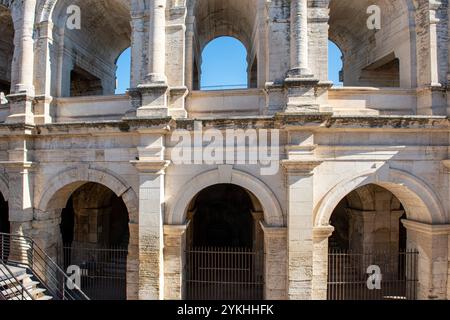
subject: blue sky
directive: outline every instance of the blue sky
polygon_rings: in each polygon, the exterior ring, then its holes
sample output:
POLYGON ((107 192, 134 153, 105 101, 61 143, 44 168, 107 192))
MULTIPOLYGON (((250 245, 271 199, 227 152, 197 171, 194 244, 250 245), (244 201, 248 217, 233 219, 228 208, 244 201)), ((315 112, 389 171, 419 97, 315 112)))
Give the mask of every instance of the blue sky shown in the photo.
MULTIPOLYGON (((203 52, 201 88, 206 90, 211 89, 247 87, 247 69, 246 50, 243 44, 234 38, 228 37, 221 37, 214 40, 207 45, 203 52)), ((131 57, 129 48, 118 58, 117 80, 118 86, 115 94, 124 93, 130 86, 130 65, 131 57)), ((337 46, 329 41, 329 75, 330 79, 335 85, 339 85, 339 72, 342 68, 341 53, 337 46)))

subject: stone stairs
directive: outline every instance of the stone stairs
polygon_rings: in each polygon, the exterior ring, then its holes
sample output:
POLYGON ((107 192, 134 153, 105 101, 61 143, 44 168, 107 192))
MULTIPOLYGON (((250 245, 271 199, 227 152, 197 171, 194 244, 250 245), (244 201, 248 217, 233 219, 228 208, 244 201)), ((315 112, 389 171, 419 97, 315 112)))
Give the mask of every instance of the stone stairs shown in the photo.
POLYGON ((8 266, 9 272, 4 266, 0 265, 1 270, 0 271, 0 296, 7 300, 52 300, 53 298, 45 293, 47 290, 43 288, 39 282, 33 280, 33 275, 29 274, 25 268, 23 268, 12 266, 8 266))

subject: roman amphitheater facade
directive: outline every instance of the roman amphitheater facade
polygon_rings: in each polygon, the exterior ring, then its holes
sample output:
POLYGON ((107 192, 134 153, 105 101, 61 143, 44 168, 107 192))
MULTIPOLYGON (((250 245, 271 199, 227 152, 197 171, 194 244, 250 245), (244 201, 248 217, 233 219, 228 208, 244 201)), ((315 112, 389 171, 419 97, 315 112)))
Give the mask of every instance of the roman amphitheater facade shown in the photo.
MULTIPOLYGON (((103 216, 126 212, 126 235, 113 241, 127 246, 126 273, 126 298, 131 299, 189 299, 188 285, 189 265, 187 253, 195 241, 207 246, 209 212, 229 204, 231 210, 246 210, 250 221, 227 219, 228 225, 246 224, 252 248, 264 254, 260 267, 263 299, 327 299, 329 295, 329 252, 333 245, 364 253, 379 250, 418 250, 417 299, 450 299, 450 148, 449 93, 450 70, 448 0, 8 0, 0 3, 0 91, 5 92, 0 106, 0 179, 2 231, 31 236, 55 260, 64 236, 61 225, 65 212, 74 211, 75 229, 69 240, 91 245, 108 243, 121 227, 103 216), (274 174, 264 175, 259 164, 214 163, 176 164, 172 158, 176 143, 171 136, 178 130, 191 133, 211 129, 221 132, 236 129, 279 132, 279 170, 274 174), (201 91, 201 52, 209 42, 220 36, 231 36, 241 41, 247 50, 249 89, 201 91), (125 95, 114 95, 116 59, 127 47, 131 47, 131 87, 125 95), (343 87, 336 87, 328 80, 328 40, 332 41, 343 51, 343 87), (81 9, 81 28, 68 28, 71 4, 81 9), (381 12, 381 28, 371 29, 368 23, 371 4, 381 12), (205 234, 193 236, 200 228, 205 234)), ((211 222, 210 227, 225 233, 221 226, 211 222)), ((249 145, 242 139, 238 148, 249 145)))

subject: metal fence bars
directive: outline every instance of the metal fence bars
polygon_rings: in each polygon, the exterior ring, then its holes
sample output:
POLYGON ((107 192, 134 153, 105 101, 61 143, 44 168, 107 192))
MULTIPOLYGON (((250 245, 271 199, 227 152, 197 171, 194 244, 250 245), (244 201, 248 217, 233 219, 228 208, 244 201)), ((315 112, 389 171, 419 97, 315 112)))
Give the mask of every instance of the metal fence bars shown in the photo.
POLYGON ((259 300, 263 299, 264 280, 263 271, 263 255, 248 248, 195 247, 186 252, 187 258, 186 265, 187 269, 186 286, 186 295, 189 300, 259 300))
POLYGON ((328 300, 417 300, 418 269, 417 267, 418 261, 418 251, 410 251, 395 253, 356 253, 348 251, 330 250, 328 260, 328 300))
POLYGON ((51 257, 38 246, 31 238, 26 236, 0 233, 0 257, 3 264, 10 266, 15 266, 25 268, 29 273, 33 275, 33 280, 40 282, 47 290, 47 294, 56 300, 87 300, 89 299, 80 288, 74 287, 70 287, 73 283, 66 274, 51 257))
POLYGON ((126 282, 127 260, 128 249, 120 246, 115 247, 101 248, 84 244, 74 243, 69 245, 67 244, 58 250, 59 252, 58 262, 60 266, 66 270, 71 266, 79 267, 81 276, 81 288, 91 300, 126 300, 126 282))

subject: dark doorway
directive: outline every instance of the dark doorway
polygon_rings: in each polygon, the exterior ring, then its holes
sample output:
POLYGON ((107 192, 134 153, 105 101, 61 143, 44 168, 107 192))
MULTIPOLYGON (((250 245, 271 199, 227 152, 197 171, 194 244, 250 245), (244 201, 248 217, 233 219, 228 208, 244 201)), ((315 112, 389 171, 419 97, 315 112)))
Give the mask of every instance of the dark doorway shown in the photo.
POLYGON ((62 212, 62 218, 60 227, 63 244, 60 254, 60 264, 65 268, 71 265, 76 265, 81 268, 82 276, 82 289, 92 300, 126 300, 126 272, 129 236, 129 221, 127 208, 121 197, 116 196, 111 190, 104 186, 96 183, 86 183, 72 194, 62 212))
POLYGON ((193 223, 194 229, 194 246, 233 247, 241 247, 252 248, 253 241, 252 218, 251 214, 252 206, 251 199, 246 191, 236 186, 223 184, 210 187, 201 192, 196 199, 194 208, 195 212, 193 223))
POLYGON ((372 184, 361 187, 348 194, 336 207, 329 222, 335 229, 333 234, 329 239, 328 274, 328 300, 335 300, 414 300, 417 296, 417 273, 418 253, 407 249, 407 231, 402 222, 406 217, 405 209, 398 198, 390 191, 380 186, 372 184), (374 266, 379 267, 382 276, 379 289, 373 290, 368 287, 368 269, 374 266))
POLYGON ((259 225, 254 219, 252 214, 254 210, 252 200, 248 191, 235 185, 227 184, 220 184, 208 188, 199 193, 192 203, 189 209, 192 215, 192 221, 188 236, 187 263, 188 267, 187 282, 187 293, 188 299, 201 300, 234 300, 238 299, 253 300, 263 299, 263 277, 262 244, 255 242, 255 232, 260 232, 259 225))

